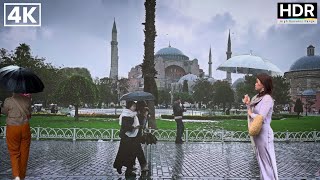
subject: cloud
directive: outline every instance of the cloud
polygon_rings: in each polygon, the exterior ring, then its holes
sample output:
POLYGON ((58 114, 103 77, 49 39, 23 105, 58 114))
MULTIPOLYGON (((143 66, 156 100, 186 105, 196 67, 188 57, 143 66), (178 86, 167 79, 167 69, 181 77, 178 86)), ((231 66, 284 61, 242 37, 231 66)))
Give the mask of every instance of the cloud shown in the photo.
MULTIPOLYGON (((232 51, 234 55, 249 53, 252 49, 254 54, 267 58, 281 69, 286 72, 292 63, 300 57, 306 55, 306 46, 313 44, 316 48, 316 54, 320 46, 317 37, 320 32, 319 25, 278 25, 276 21, 276 1, 248 0, 237 1, 231 0, 218 1, 204 0, 200 2, 196 0, 163 0, 157 1, 156 12, 156 25, 157 35, 155 43, 155 51, 168 46, 170 40, 173 47, 177 48, 192 59, 197 58, 202 69, 208 74, 208 55, 210 46, 212 47, 213 61, 213 69, 217 68, 226 58, 228 30, 231 29, 232 51)), ((133 1, 129 0, 112 0, 108 1, 100 0, 93 1, 81 0, 61 0, 49 1, 39 0, 42 4, 42 28, 16 28, 0 27, 0 47, 12 50, 23 42, 29 44, 34 54, 42 57, 46 57, 47 61, 59 66, 77 66, 88 67, 94 77, 104 77, 109 75, 111 55, 110 51, 111 31, 115 16, 118 31, 119 65, 119 75, 125 78, 132 66, 142 63, 144 50, 144 27, 141 23, 145 21, 144 0, 133 1)), ((213 71, 214 78, 220 79, 225 78, 225 72, 219 71, 213 71)), ((19 2, 16 0, 10 0, 10 2, 19 2)), ((1 13, 4 6, 0 6, 1 13)), ((237 77, 242 75, 232 75, 237 77)), ((0 22, 3 23, 2 17, 0 22)))

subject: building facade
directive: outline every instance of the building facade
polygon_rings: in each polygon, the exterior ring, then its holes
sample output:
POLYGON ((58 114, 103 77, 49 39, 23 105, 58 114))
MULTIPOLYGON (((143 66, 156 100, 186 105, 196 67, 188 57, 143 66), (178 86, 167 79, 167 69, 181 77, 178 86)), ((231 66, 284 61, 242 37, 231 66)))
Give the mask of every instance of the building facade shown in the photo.
POLYGON ((306 99, 311 98, 315 103, 309 110, 316 111, 320 111, 320 94, 319 96, 320 90, 320 56, 315 54, 315 47, 311 45, 307 49, 307 55, 300 58, 294 62, 291 66, 289 71, 284 74, 285 77, 290 84, 290 93, 291 99, 295 102, 299 97, 306 105, 306 99))

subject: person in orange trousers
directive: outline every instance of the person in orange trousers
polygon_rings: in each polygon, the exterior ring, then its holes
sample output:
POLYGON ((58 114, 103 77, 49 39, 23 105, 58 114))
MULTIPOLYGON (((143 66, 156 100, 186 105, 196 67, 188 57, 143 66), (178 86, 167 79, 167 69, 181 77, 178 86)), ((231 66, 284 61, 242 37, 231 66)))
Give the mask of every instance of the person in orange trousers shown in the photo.
POLYGON ((31 135, 29 123, 29 120, 31 116, 31 101, 30 97, 27 97, 20 94, 13 93, 13 96, 6 99, 3 106, 2 112, 7 115, 6 122, 7 126, 6 131, 6 140, 10 156, 11 163, 12 167, 12 174, 15 179, 16 180, 24 179, 26 175, 27 165, 29 156, 29 152, 31 140, 31 135))

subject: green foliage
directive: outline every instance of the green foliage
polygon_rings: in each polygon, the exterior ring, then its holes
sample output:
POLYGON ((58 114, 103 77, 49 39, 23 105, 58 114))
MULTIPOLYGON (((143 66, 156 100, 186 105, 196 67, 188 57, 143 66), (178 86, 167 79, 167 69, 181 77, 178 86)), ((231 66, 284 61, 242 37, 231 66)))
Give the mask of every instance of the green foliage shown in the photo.
POLYGON ((91 106, 96 102, 97 98, 97 92, 98 92, 97 88, 93 82, 83 76, 79 75, 74 75, 68 78, 60 84, 59 89, 56 93, 57 98, 60 103, 66 106, 71 105, 75 106, 75 118, 77 121, 78 117, 78 107, 79 107, 85 104, 91 104, 91 106))
POLYGON ((272 97, 273 97, 275 101, 275 106, 274 104, 275 110, 277 112, 282 109, 283 105, 287 104, 290 102, 290 98, 289 93, 290 85, 283 76, 277 76, 272 78, 273 84, 273 88, 272 97))
MULTIPOLYGON (((58 89, 57 84, 62 79, 58 69, 53 66, 49 63, 45 63, 45 58, 39 58, 32 55, 30 46, 23 43, 18 46, 11 54, 5 49, 0 49, 0 68, 11 65, 17 65, 21 67, 27 68, 31 70, 40 77, 44 84, 45 88, 43 92, 35 94, 33 94, 32 98, 34 103, 43 103, 45 106, 55 101, 54 92, 58 89)), ((5 92, 2 88, 0 91, 0 99, 2 100, 11 95, 11 93, 5 92)))
POLYGON ((179 93, 174 93, 174 98, 179 97, 180 97, 182 102, 186 102, 193 103, 194 101, 193 96, 186 92, 181 92, 179 93))
POLYGON ((231 87, 229 83, 225 81, 217 81, 213 84, 214 88, 214 104, 217 104, 219 107, 221 104, 224 112, 227 104, 231 109, 231 105, 234 101, 234 92, 231 87))
POLYGON ((184 80, 183 83, 183 87, 182 92, 188 93, 189 91, 188 85, 188 81, 186 80, 184 80))
POLYGON ((83 68, 77 67, 73 68, 65 67, 67 68, 62 68, 59 72, 61 73, 68 78, 69 77, 73 76, 74 75, 80 75, 86 77, 88 79, 92 80, 92 77, 89 70, 87 68, 83 68))
POLYGON ((113 79, 105 77, 106 78, 101 78, 97 83, 96 85, 98 89, 98 97, 99 105, 101 108, 101 103, 107 104, 107 105, 111 103, 112 102, 116 102, 118 101, 117 96, 118 95, 114 95, 112 90, 113 79))
POLYGON ((158 93, 158 103, 161 104, 165 104, 167 105, 171 103, 171 96, 168 90, 159 90, 158 93))
POLYGON ((94 83, 90 80, 86 78, 83 76, 77 75, 73 75, 65 80, 65 81, 61 82, 59 90, 57 93, 57 99, 58 97, 60 103, 62 103, 67 106, 71 104, 72 105, 77 105, 79 106, 84 104, 85 103, 89 103, 93 104, 97 98, 96 93, 97 92, 94 83))
POLYGON ((245 82, 239 83, 236 88, 236 102, 241 104, 242 102, 242 100, 245 94, 248 94, 250 98, 251 97, 252 97, 258 93, 255 90, 255 86, 256 78, 257 77, 253 76, 246 75, 245 78, 245 82))
POLYGON ((213 85, 208 81, 205 79, 198 79, 195 84, 193 90, 194 90, 193 97, 195 101, 205 103, 203 104, 207 104, 211 101, 213 101, 213 97, 214 91, 213 85))
POLYGON ((301 100, 299 99, 301 98, 298 98, 295 103, 294 108, 294 112, 296 112, 299 117, 299 114, 303 112, 303 104, 301 100))

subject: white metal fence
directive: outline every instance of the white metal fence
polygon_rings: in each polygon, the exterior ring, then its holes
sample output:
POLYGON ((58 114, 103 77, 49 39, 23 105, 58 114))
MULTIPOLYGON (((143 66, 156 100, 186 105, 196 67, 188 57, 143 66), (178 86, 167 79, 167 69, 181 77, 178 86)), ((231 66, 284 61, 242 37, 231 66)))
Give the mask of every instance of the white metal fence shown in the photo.
MULTIPOLYGON (((35 127, 31 127, 32 138, 38 139, 54 139, 79 140, 96 140, 100 139, 105 140, 119 140, 119 129, 107 129, 85 128, 51 128, 35 127)), ((229 131, 221 130, 217 131, 205 130, 190 130, 186 129, 184 133, 184 140, 187 142, 213 142, 236 141, 250 141, 249 137, 248 132, 236 131, 229 131)), ((298 132, 290 132, 274 132, 274 141, 320 141, 320 131, 298 132)), ((176 130, 163 130, 159 129, 157 130, 149 130, 161 141, 174 141, 176 136, 176 130)), ((0 126, 0 137, 6 138, 6 126, 0 126)))

